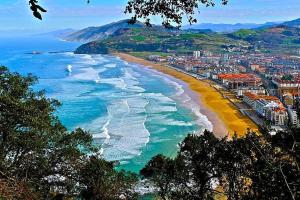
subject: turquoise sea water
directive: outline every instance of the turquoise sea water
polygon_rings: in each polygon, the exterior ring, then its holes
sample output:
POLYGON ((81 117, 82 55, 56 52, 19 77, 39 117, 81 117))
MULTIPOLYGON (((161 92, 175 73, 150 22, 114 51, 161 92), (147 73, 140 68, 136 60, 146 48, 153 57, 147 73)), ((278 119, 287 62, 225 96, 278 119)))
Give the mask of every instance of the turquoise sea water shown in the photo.
POLYGON ((109 160, 119 160, 121 168, 138 172, 152 156, 161 153, 171 157, 177 150, 177 144, 189 133, 197 132, 208 126, 205 118, 198 111, 199 109, 185 91, 181 84, 166 76, 153 70, 145 68, 133 63, 128 63, 116 57, 108 55, 75 55, 71 52, 80 44, 66 42, 48 38, 8 38, 0 38, 0 65, 4 65, 15 71, 25 74, 32 73, 39 77, 39 84, 34 87, 39 90, 44 88, 48 97, 57 99, 63 103, 57 113, 60 119, 69 130, 80 127, 90 131, 94 138, 95 143, 100 146, 104 157, 109 160), (27 54, 33 51, 38 51, 42 54, 27 54))

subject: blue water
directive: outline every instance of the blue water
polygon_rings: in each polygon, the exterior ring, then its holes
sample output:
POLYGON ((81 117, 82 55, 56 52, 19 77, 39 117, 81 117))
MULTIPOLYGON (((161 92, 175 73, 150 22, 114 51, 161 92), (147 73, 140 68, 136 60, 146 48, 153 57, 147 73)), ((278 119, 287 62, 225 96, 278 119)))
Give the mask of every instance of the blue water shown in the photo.
POLYGON ((81 127, 93 134, 95 143, 100 146, 103 157, 109 160, 119 160, 121 168, 138 172, 152 156, 162 153, 168 156, 174 155, 178 149, 177 145, 187 134, 202 130, 205 126, 205 121, 198 112, 199 109, 180 84, 158 72, 145 68, 133 63, 128 63, 114 56, 108 55, 75 55, 70 52, 81 44, 71 43, 49 38, 8 38, 0 38, 0 65, 4 65, 22 74, 32 73, 39 78, 39 83, 34 88, 38 90, 45 89, 47 96, 61 101, 62 105, 56 113, 64 125, 70 130, 81 127), (34 51, 42 52, 40 54, 27 54, 34 51))

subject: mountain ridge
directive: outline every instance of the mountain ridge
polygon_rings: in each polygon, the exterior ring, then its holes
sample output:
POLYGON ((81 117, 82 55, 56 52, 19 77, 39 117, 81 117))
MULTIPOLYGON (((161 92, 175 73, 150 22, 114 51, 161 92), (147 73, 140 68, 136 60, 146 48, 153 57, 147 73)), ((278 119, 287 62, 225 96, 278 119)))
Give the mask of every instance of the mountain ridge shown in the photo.
POLYGON ((173 30, 163 29, 159 26, 148 27, 141 24, 137 27, 132 27, 124 26, 125 28, 114 29, 109 36, 80 46, 75 52, 78 53, 108 53, 116 51, 122 51, 126 52, 135 51, 144 51, 163 52, 174 51, 183 54, 190 53, 196 50, 208 50, 221 52, 225 52, 229 49, 227 47, 240 49, 245 47, 249 49, 259 47, 262 51, 269 52, 281 51, 288 52, 296 48, 300 48, 300 28, 297 27, 297 19, 291 22, 294 26, 288 26, 283 23, 275 26, 270 26, 270 24, 266 27, 255 29, 241 29, 232 33, 218 33, 207 30, 204 31, 200 29, 180 30, 173 30))
POLYGON ((183 30, 190 29, 209 29, 215 32, 225 32, 229 33, 234 32, 241 29, 254 29, 259 28, 265 26, 274 26, 279 24, 282 22, 267 22, 262 24, 252 23, 237 23, 233 24, 219 23, 220 24, 214 23, 204 23, 192 25, 188 25, 183 27, 183 30))
POLYGON ((69 41, 73 41, 88 42, 96 40, 105 39, 111 35, 116 31, 121 28, 127 28, 142 27, 146 25, 142 24, 144 23, 138 22, 132 25, 128 23, 129 19, 124 19, 126 20, 122 20, 104 25, 100 26, 94 26, 85 28, 71 34, 64 38, 65 39, 69 41))

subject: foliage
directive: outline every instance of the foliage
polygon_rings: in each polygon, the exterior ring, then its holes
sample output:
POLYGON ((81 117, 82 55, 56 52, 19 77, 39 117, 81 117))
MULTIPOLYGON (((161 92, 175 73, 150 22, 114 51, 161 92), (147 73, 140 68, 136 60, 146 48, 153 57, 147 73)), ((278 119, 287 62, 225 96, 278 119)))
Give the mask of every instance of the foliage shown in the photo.
POLYGON ((6 67, 0 67, 0 182, 2 183, 0 189, 0 197, 13 195, 13 199, 25 199, 29 196, 37 196, 37 199, 49 199, 54 193, 60 196, 75 197, 83 190, 90 188, 96 189, 93 194, 97 195, 97 191, 101 191, 101 195, 115 195, 113 199, 118 199, 117 196, 122 193, 127 194, 135 181, 135 176, 122 172, 116 172, 112 164, 98 157, 96 153, 99 150, 92 145, 92 136, 86 132, 80 129, 70 132, 68 132, 53 113, 59 104, 58 101, 46 98, 43 92, 36 92, 32 89, 32 85, 37 82, 37 79, 31 75, 24 77, 17 73, 10 73, 6 67), (93 182, 98 183, 99 178, 106 181, 111 179, 110 187, 115 189, 102 191, 95 185, 91 185, 93 182), (84 169, 89 170, 93 168, 92 174, 87 174, 84 169), (93 165, 93 161, 100 163, 99 165, 93 165), (96 170, 102 173, 102 174, 95 173, 96 170), (92 154, 96 156, 88 158, 92 154))
MULTIPOLYGON (((158 187, 160 197, 163 199, 212 199, 221 193, 230 200, 245 199, 243 200, 256 199, 299 199, 300 179, 298 152, 293 153, 289 150, 292 146, 284 147, 285 139, 281 144, 279 138, 260 136, 250 132, 243 138, 233 137, 230 141, 226 138, 220 139, 216 138, 212 133, 205 131, 203 135, 198 136, 194 135, 190 135, 184 140, 180 146, 180 150, 176 158, 172 160, 163 156, 155 157, 151 160, 141 172, 142 175, 156 186, 167 184, 167 187, 158 187), (168 165, 162 163, 169 163, 168 165)), ((293 140, 290 136, 288 140, 293 140)), ((275 137, 280 137, 280 134, 275 137)))
POLYGON ((38 1, 36 0, 29 0, 30 9, 32 10, 34 17, 38 18, 38 19, 42 20, 42 17, 41 12, 47 12, 44 8, 39 5, 38 6, 38 1))
POLYGON ((162 155, 156 155, 158 156, 153 157, 148 163, 141 171, 141 175, 153 182, 155 186, 159 188, 159 189, 158 193, 164 200, 169 198, 171 193, 171 182, 174 177, 174 161, 162 155))
POLYGON ((132 39, 138 42, 141 42, 145 40, 145 37, 140 35, 136 35, 138 36, 133 36, 132 39))
POLYGON ((246 38, 257 35, 257 31, 254 30, 242 29, 240 30, 239 30, 233 33, 232 35, 236 36, 238 38, 246 39, 246 38))
MULTIPOLYGON (((150 16, 160 16, 163 20, 162 24, 166 27, 171 27, 171 23, 175 23, 178 27, 182 24, 182 20, 183 16, 187 16, 188 20, 190 24, 198 22, 194 17, 196 9, 199 11, 199 6, 203 5, 207 7, 211 6, 215 6, 215 0, 188 0, 190 1, 182 0, 177 1, 167 0, 129 0, 125 9, 125 13, 134 14, 130 22, 132 24, 136 23, 137 19, 141 18, 145 19, 145 24, 150 26, 150 16)), ((47 12, 45 9, 38 5, 38 0, 29 0, 29 4, 34 16, 39 19, 42 20, 41 12, 47 12)), ((228 2, 228 0, 220 0, 223 5, 226 5, 228 2)), ((89 4, 91 0, 85 0, 89 4)))
MULTIPOLYGON (((186 16, 190 24, 198 22, 194 17, 196 9, 197 11, 202 4, 207 7, 216 5, 214 0, 188 0, 190 1, 182 0, 177 1, 167 0, 129 0, 124 13, 129 13, 133 15, 131 23, 135 23, 137 19, 143 18, 146 22, 146 24, 150 25, 150 16, 161 16, 162 20, 163 20, 162 24, 166 27, 172 27, 172 23, 175 23, 178 27, 182 24, 182 20, 183 16, 186 16)), ((228 0, 221 0, 222 4, 225 5, 227 4, 228 0)))
POLYGON ((112 200, 117 199, 121 197, 124 199, 136 199, 137 195, 134 190, 133 186, 138 181, 137 176, 129 172, 121 171, 117 173, 114 169, 114 163, 105 161, 96 157, 92 156, 87 162, 81 169, 80 182, 83 184, 84 188, 81 193, 82 198, 88 200, 101 200, 103 199, 108 200, 112 200))

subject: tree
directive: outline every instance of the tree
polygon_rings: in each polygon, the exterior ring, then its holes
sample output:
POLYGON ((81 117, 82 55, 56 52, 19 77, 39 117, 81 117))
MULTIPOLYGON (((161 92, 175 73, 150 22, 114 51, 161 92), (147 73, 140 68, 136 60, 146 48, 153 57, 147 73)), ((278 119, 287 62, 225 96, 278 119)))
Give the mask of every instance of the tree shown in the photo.
POLYGON ((152 158, 147 164, 141 171, 141 175, 145 178, 147 179, 158 188, 159 188, 158 193, 160 197, 164 200, 171 198, 172 181, 174 177, 174 161, 171 159, 164 156, 160 154, 152 158))
POLYGON ((207 199, 212 200, 217 192, 214 187, 214 182, 219 180, 219 175, 215 167, 217 160, 215 148, 223 141, 220 141, 210 132, 206 130, 202 136, 188 135, 180 145, 180 149, 175 159, 173 160, 164 156, 160 155, 155 156, 141 171, 141 175, 145 178, 149 180, 152 184, 158 188, 158 193, 161 199, 171 199, 178 200, 182 199, 197 200, 207 199))
POLYGON ((93 140, 91 135, 80 129, 70 132, 63 126, 54 114, 55 110, 60 104, 58 101, 46 98, 43 91, 37 92, 32 89, 33 84, 37 82, 37 79, 31 75, 24 77, 17 73, 10 73, 6 67, 0 67, 0 184, 0 198, 8 195, 13 195, 12 199, 24 199, 29 196, 33 199, 36 195, 37 199, 48 199, 52 196, 76 197, 84 189, 97 187, 91 184, 99 179, 109 181, 110 190, 106 190, 106 194, 118 196, 121 192, 129 190, 133 187, 135 176, 124 172, 116 172, 111 164, 97 156, 98 149, 92 143, 93 140), (94 176, 89 174, 81 169, 93 170, 94 176), (90 155, 95 155, 90 158, 90 155))
MULTIPOLYGON (((204 5, 207 7, 215 5, 215 0, 156 0, 129 0, 125 10, 125 13, 133 14, 132 21, 130 22, 134 23, 138 18, 142 18, 146 20, 146 24, 150 25, 150 18, 148 17, 155 16, 161 16, 162 20, 163 20, 162 24, 167 27, 170 27, 174 22, 178 26, 182 25, 182 20, 185 15, 189 23, 195 23, 198 21, 194 17, 195 11, 199 11, 200 5, 204 5)), ((226 5, 228 2, 228 0, 220 0, 223 5, 226 5)))
POLYGON ((231 140, 223 139, 221 143, 216 148, 216 153, 215 157, 216 161, 214 167, 218 171, 219 177, 219 184, 228 200, 235 200, 242 199, 248 195, 249 189, 249 185, 251 181, 248 175, 248 170, 251 165, 251 149, 249 143, 245 142, 244 138, 239 138, 235 135, 231 140))
POLYGON ((218 172, 215 167, 215 163, 217 163, 216 148, 224 142, 216 138, 212 133, 208 131, 204 131, 203 135, 199 136, 193 135, 188 135, 180 145, 180 150, 175 160, 177 164, 175 169, 176 173, 174 184, 176 189, 172 192, 172 199, 213 199, 217 191, 213 188, 213 184, 217 181, 218 183, 219 176, 218 172))
MULTIPOLYGON (((207 7, 211 6, 215 6, 215 2, 218 0, 159 0, 129 0, 126 7, 124 12, 127 14, 134 14, 130 22, 131 23, 135 23, 139 19, 144 19, 146 24, 150 26, 150 18, 148 17, 155 16, 160 16, 163 20, 162 24, 166 27, 171 27, 172 23, 179 27, 181 26, 183 17, 186 16, 189 23, 191 24, 197 22, 197 20, 194 16, 196 11, 200 12, 199 11, 199 6, 203 5, 207 7)), ((48 12, 44 8, 39 5, 37 0, 29 0, 29 4, 34 16, 39 19, 42 20, 41 12, 48 12)), ((225 6, 228 2, 228 0, 219 0, 225 6)), ((87 0, 87 3, 90 3, 90 0, 87 0)))
POLYGON ((95 156, 91 156, 87 162, 81 169, 80 178, 80 183, 82 183, 81 197, 85 200, 113 200, 121 198, 122 199, 130 199, 134 200, 138 196, 134 189, 134 186, 138 179, 136 175, 122 170, 118 172, 114 169, 114 162, 108 162, 95 156))
POLYGON ((42 20, 42 17, 41 12, 47 12, 44 8, 39 5, 38 6, 38 1, 36 0, 29 0, 30 9, 32 10, 34 16, 39 19, 42 20))
POLYGON ((152 159, 141 172, 144 176, 144 170, 152 172, 143 177, 150 180, 156 186, 167 184, 167 187, 157 187, 161 194, 168 194, 165 196, 161 196, 164 200, 166 196, 170 199, 208 200, 215 199, 216 195, 225 196, 230 200, 247 200, 258 199, 262 200, 275 199, 281 200, 288 199, 298 199, 300 187, 300 172, 297 161, 297 157, 289 151, 277 144, 270 138, 250 132, 243 138, 233 137, 230 141, 226 138, 220 139, 215 138, 212 133, 206 131, 201 135, 190 135, 181 143, 179 152, 176 158, 171 161, 171 167, 165 167, 169 159, 161 156, 152 159))
POLYGON ((78 167, 84 162, 84 158, 86 155, 82 152, 93 152, 96 150, 92 144, 92 136, 80 129, 78 129, 70 133, 66 129, 53 114, 59 103, 55 100, 47 99, 43 92, 34 92, 31 87, 38 80, 31 75, 24 77, 17 73, 10 73, 5 67, 1 67, 0 70, 0 172, 6 176, 26 183, 44 196, 48 196, 50 191, 56 187, 62 187, 71 195, 75 187, 76 181, 74 177, 78 171, 78 167))

